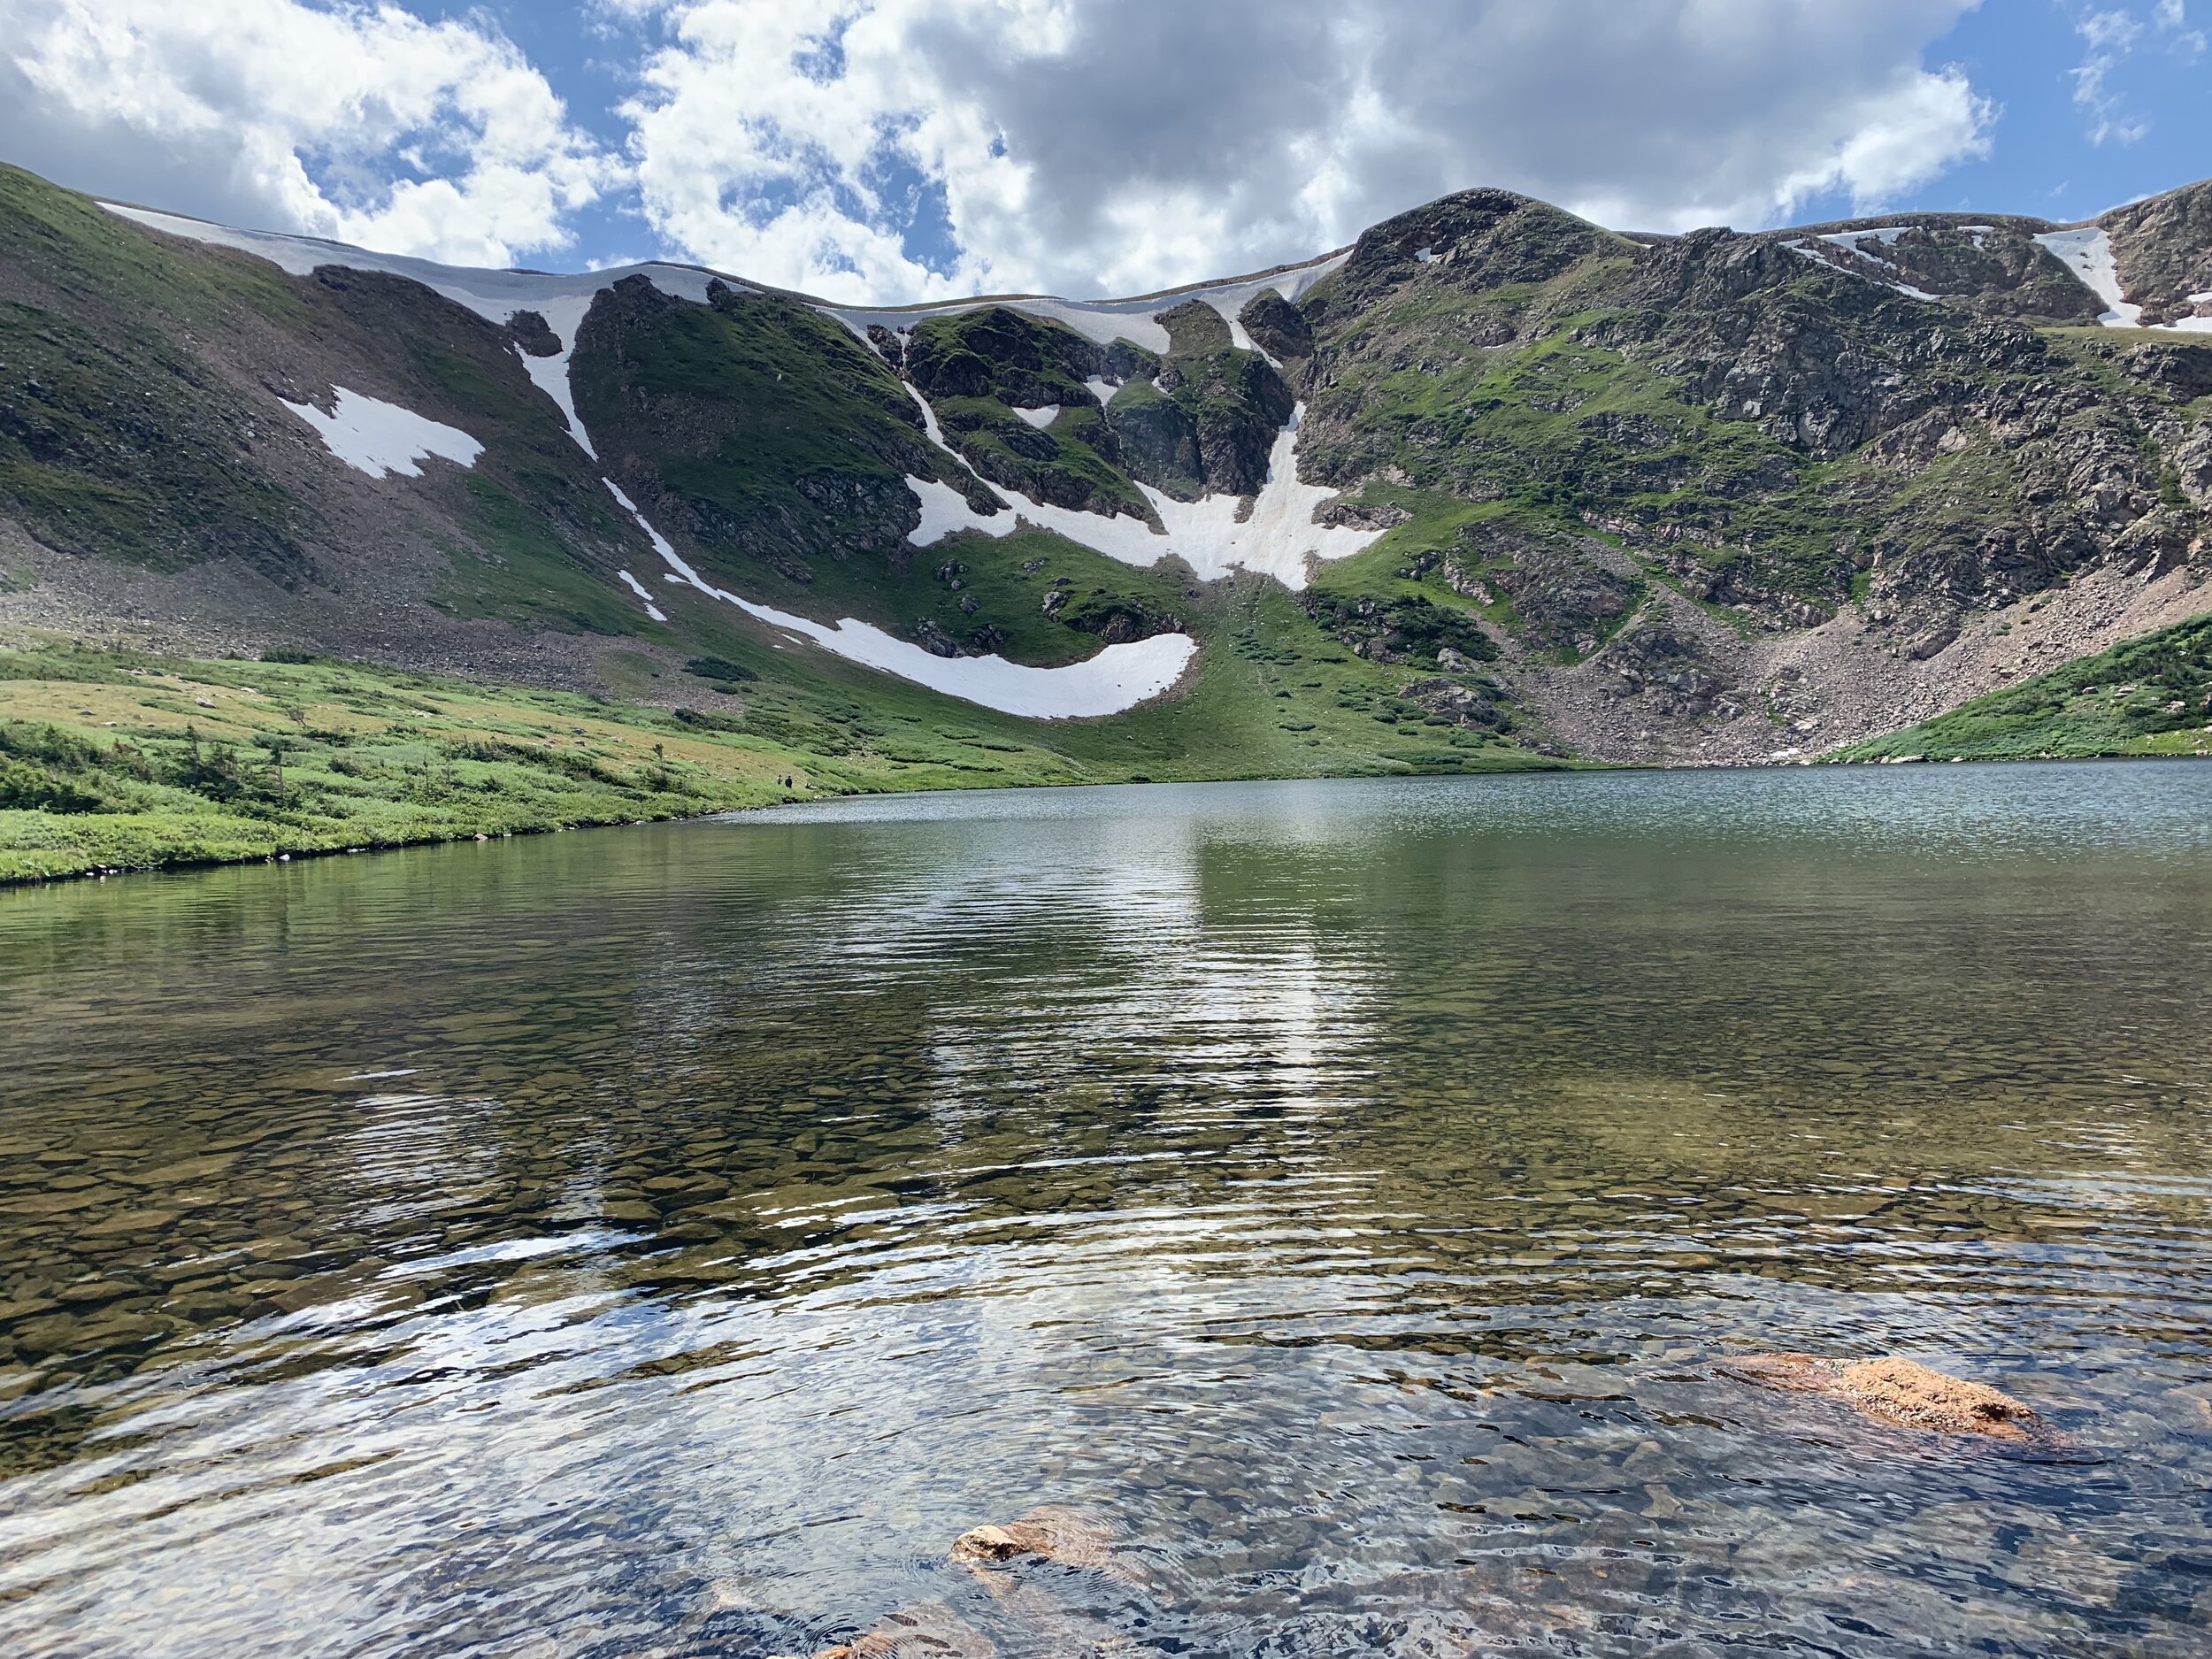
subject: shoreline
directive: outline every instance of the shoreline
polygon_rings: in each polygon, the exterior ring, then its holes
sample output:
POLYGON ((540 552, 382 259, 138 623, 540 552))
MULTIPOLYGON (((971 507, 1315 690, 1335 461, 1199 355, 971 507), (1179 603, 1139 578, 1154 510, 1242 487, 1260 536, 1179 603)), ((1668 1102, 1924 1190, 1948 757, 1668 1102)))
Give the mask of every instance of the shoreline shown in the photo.
POLYGON ((511 827, 502 831, 423 835, 341 847, 306 848, 234 856, 182 857, 142 864, 16 875, 0 874, 0 892, 127 877, 190 873, 258 864, 269 866, 428 848, 531 838, 574 831, 608 831, 687 824, 786 808, 895 795, 967 795, 1037 789, 1153 787, 1249 783, 1294 783, 1445 780, 1479 777, 1628 772, 1791 772, 1808 767, 1853 769, 1904 764, 2018 766, 2128 763, 2186 763, 2208 757, 2193 755, 2107 753, 2078 756, 1903 757, 1833 758, 1763 764, 1642 764, 1579 762, 1498 769, 1488 772, 1351 772, 1307 775, 1246 773, 1156 779, 1146 777, 996 784, 937 784, 914 788, 854 788, 630 818, 592 819, 511 827))

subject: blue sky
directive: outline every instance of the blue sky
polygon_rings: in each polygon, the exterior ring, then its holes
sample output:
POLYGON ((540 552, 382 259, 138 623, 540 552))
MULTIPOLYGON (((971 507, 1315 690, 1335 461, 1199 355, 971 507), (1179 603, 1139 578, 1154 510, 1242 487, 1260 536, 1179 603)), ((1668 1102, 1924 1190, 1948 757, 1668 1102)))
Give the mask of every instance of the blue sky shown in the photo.
POLYGON ((457 262, 570 267, 648 257, 681 257, 833 296, 890 300, 1015 288, 1122 294, 1286 261, 1339 243, 1391 212, 1470 184, 1519 188, 1621 228, 1757 226, 1905 208, 2028 212, 2065 221, 2211 173, 2212 0, 233 0, 204 8, 162 0, 0 0, 0 155, 81 188, 229 221, 302 230, 457 262))
POLYGON ((1994 0, 1969 13, 1928 50, 1931 61, 1957 63, 1977 88, 2000 105, 1987 159, 1965 160, 1893 204, 1907 207, 2032 213, 2057 219, 2083 219, 2131 199, 2212 176, 2212 59, 2196 32, 2200 20, 2184 17, 2181 28, 2158 29, 2153 6, 2069 5, 2052 0, 1994 0), (2079 30, 2096 15, 2130 16, 2143 31, 2102 77, 2109 108, 2077 103, 2080 68, 2096 55, 2079 30))

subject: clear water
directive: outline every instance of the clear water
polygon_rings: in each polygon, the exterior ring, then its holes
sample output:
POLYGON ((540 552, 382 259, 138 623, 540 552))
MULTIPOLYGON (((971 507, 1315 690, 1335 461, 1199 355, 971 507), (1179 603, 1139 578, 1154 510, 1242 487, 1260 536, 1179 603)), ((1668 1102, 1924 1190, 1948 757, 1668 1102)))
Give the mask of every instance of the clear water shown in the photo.
POLYGON ((0 894, 0 1652, 20 1656, 803 1655, 909 1609, 959 1652, 2203 1655, 2212 1615, 2212 766, 2141 764, 1624 775, 1063 791, 869 801, 749 818, 0 894), (1912 1356, 2016 1394, 2059 1432, 2025 1449, 1921 1436, 1731 1379, 1717 1361, 1770 1348, 1912 1356), (953 1537, 1043 1503, 1078 1509, 1121 1540, 1123 1571, 954 1564, 953 1537))

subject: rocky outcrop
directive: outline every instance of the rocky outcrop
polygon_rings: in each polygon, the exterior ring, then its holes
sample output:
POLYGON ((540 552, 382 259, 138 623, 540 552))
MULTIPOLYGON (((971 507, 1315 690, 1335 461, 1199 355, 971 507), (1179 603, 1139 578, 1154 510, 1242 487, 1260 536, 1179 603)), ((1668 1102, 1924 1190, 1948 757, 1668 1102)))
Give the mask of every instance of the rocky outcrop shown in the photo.
POLYGON ((1225 320, 1213 306, 1200 299, 1193 299, 1156 314, 1154 320, 1166 329, 1170 337, 1169 357, 1208 357, 1232 348, 1233 336, 1225 320))
POLYGON ((1083 382, 1102 373, 1106 365, 1104 349, 1066 326, 1005 306, 992 306, 922 320, 911 328, 902 357, 907 378, 933 400, 992 396, 1014 408, 1090 401, 1083 382))
POLYGON ((2127 299, 2142 306, 2141 322, 2151 325, 2212 313, 2212 304, 2191 296, 2212 292, 2212 184, 2199 183, 2124 207, 2105 215, 2101 222, 2108 234, 2122 291, 2127 299))
MULTIPOLYGON (((1266 478, 1271 446, 1295 407, 1294 395, 1281 375, 1260 354, 1228 346, 1225 326, 1210 306, 1191 303, 1221 328, 1221 348, 1210 352, 1171 356, 1150 381, 1135 378, 1123 384, 1108 406, 1107 418, 1128 473, 1177 500, 1192 500, 1210 492, 1241 495, 1256 495, 1266 478)), ((1213 337, 1186 319, 1178 340, 1213 337)))
POLYGON ((1542 648, 1581 657, 1596 649, 1633 607, 1644 587, 1640 571, 1614 547, 1594 537, 1540 533, 1494 519, 1467 528, 1458 537, 1462 549, 1442 562, 1442 574, 1455 590, 1488 605, 1502 596, 1509 599, 1521 639, 1542 648))
POLYGON ((1767 234, 1774 241, 1809 261, 1824 264, 1878 287, 1915 290, 1920 295, 1953 302, 1985 315, 2026 317, 2061 322, 2094 322, 2106 307, 2036 236, 2051 227, 2041 219, 2010 217, 1923 214, 1841 222, 1767 234))
POLYGON ((1386 220, 1360 235, 1343 267, 1302 303, 1309 319, 1317 311, 1332 322, 1347 314, 1367 311, 1411 285, 1428 285, 1475 292, 1548 282, 1593 255, 1631 249, 1624 240, 1550 205, 1511 191, 1485 188, 1455 194, 1386 220))
POLYGON ((1440 664, 1441 652, 1451 649, 1463 661, 1486 662, 1498 657, 1498 648, 1477 618, 1458 609, 1440 604, 1414 594, 1381 598, 1367 595, 1324 591, 1310 594, 1304 602, 1308 615, 1358 656, 1379 663, 1440 664))
POLYGON ((1239 320, 1258 349, 1281 360, 1310 357, 1313 348, 1313 334, 1303 314, 1272 288, 1255 296, 1240 311, 1239 320))
POLYGON ((1787 1392, 1817 1394, 1846 1402, 1867 1417, 1892 1425, 1945 1434, 1980 1435, 2008 1440, 2026 1440, 2039 1430, 2039 1418, 2025 1405, 1993 1387, 1948 1376, 1912 1361, 1895 1357, 1855 1363, 1793 1354, 1772 1354, 1730 1361, 1725 1369, 1745 1379, 1787 1392))
POLYGON ((508 320, 505 330, 518 349, 527 356, 541 358, 557 355, 561 348, 559 339, 543 316, 536 311, 525 310, 515 312, 508 320))
POLYGON ((1123 460, 1132 475, 1178 500, 1195 500, 1203 491, 1203 469, 1195 423, 1182 404, 1160 392, 1149 380, 1133 380, 1124 384, 1107 406, 1107 416, 1123 460))

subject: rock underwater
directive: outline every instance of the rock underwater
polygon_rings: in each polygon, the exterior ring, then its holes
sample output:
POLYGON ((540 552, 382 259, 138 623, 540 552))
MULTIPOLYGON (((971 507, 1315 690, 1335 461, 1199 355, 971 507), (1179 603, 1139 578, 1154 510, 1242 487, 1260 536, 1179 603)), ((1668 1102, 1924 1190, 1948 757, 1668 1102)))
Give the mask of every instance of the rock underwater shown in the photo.
POLYGON ((1889 1425, 1940 1433, 1980 1435, 2010 1440, 2030 1440, 2039 1430, 2039 1420, 2029 1408, 1993 1387, 1948 1376, 1912 1361, 1895 1357, 1854 1363, 1797 1354, 1770 1354, 1728 1361, 1723 1369, 1748 1381, 1788 1392, 1817 1394, 1846 1402, 1865 1416, 1889 1425))

